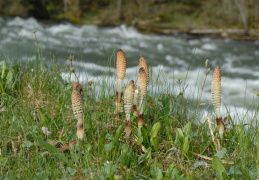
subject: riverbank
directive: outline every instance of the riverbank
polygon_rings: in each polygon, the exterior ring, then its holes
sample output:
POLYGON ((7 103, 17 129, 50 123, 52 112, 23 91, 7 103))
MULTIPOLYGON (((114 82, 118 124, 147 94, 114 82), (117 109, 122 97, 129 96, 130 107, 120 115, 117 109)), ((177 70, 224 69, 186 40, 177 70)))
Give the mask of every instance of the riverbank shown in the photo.
POLYGON ((141 32, 150 33, 159 33, 167 35, 182 33, 198 36, 207 36, 215 38, 231 38, 245 40, 251 40, 258 39, 259 35, 259 5, 255 0, 245 1, 234 0, 230 2, 213 0, 209 1, 187 0, 183 2, 174 0, 174 1, 157 0, 147 1, 126 1, 118 0, 114 1, 106 0, 91 1, 85 0, 79 0, 71 1, 65 0, 62 2, 55 2, 48 0, 31 1, 25 0, 21 2, 20 1, 10 0, 9 2, 0 2, 0 14, 10 16, 33 17, 39 20, 67 20, 76 24, 92 24, 100 26, 118 26, 122 24, 126 24, 138 28, 141 32))
POLYGON ((156 33, 166 35, 178 35, 185 34, 193 36, 197 38, 201 38, 204 37, 220 39, 229 38, 239 40, 258 40, 259 38, 259 30, 255 29, 251 29, 247 31, 243 29, 186 29, 175 29, 163 28, 155 27, 151 26, 136 26, 136 27, 140 32, 145 33, 156 33))
MULTIPOLYGON (((136 73, 139 56, 142 55, 149 61, 151 70, 153 74, 151 82, 165 82, 164 77, 168 77, 167 82, 174 86, 178 78, 184 79, 189 86, 186 90, 187 95, 192 99, 198 99, 192 93, 201 87, 202 80, 201 76, 205 73, 204 64, 205 60, 209 58, 209 67, 212 69, 219 65, 222 72, 222 79, 224 79, 222 103, 227 107, 227 111, 243 113, 253 111, 255 108, 246 109, 253 101, 256 108, 258 104, 253 93, 258 88, 259 78, 259 67, 254 65, 258 63, 259 47, 259 41, 246 41, 227 39, 199 38, 185 34, 173 36, 163 35, 155 33, 143 34, 131 26, 124 25, 113 27, 103 27, 92 25, 79 25, 66 22, 38 21, 34 18, 25 19, 17 17, 8 19, 0 19, 1 57, 7 56, 11 59, 15 60, 19 59, 19 62, 34 61, 34 53, 39 50, 35 47, 35 35, 47 62, 51 64, 51 59, 55 56, 58 63, 62 63, 69 55, 74 55, 79 58, 76 66, 79 70, 82 78, 87 77, 90 79, 101 79, 103 74, 102 70, 106 68, 111 62, 106 60, 108 56, 110 60, 115 59, 114 55, 107 52, 113 52, 114 48, 122 48, 127 55, 129 71, 127 76, 128 80, 136 79, 136 73), (243 88, 245 83, 248 88, 243 88), (10 47, 16 47, 15 51, 10 47), (36 34, 32 33, 37 30, 36 34)), ((168 83, 160 83, 159 87, 151 89, 153 94, 159 93, 168 89, 168 83)), ((202 101, 205 102, 210 98, 210 88, 205 88, 204 95, 202 101)), ((112 75, 108 81, 113 81, 112 75)), ((109 73, 114 74, 115 69, 109 73)))
MULTIPOLYGON (((162 24, 156 23, 155 24, 149 23, 138 23, 134 22, 130 24, 127 25, 134 27, 140 32, 146 34, 157 34, 173 36, 189 35, 193 37, 194 38, 202 38, 206 37, 216 39, 222 39, 229 38, 239 40, 259 40, 259 29, 251 29, 247 30, 243 29, 215 29, 217 28, 212 29, 208 28, 207 30, 206 27, 205 27, 201 29, 189 29, 191 28, 181 26, 181 28, 173 27, 175 28, 170 28, 171 24, 161 23, 162 24)), ((113 27, 119 27, 124 24, 108 25, 104 25, 97 22, 99 21, 91 21, 76 23, 72 21, 64 20, 56 19, 58 20, 45 21, 45 20, 41 22, 47 22, 47 24, 58 23, 62 23, 67 22, 76 25, 97 25, 97 26, 106 28, 113 27)), ((4 17, 3 15, 3 18, 15 18, 11 16, 4 17)))
MULTIPOLYGON (((73 116, 71 105, 71 80, 64 81, 61 76, 62 72, 69 73, 69 69, 63 60, 64 65, 56 64, 45 64, 42 56, 38 53, 35 59, 21 65, 10 65, 1 60, 0 67, 1 71, 0 128, 1 135, 0 148, 0 165, 1 171, 0 178, 13 179, 28 177, 39 179, 47 178, 56 179, 149 179, 179 179, 183 180, 202 179, 206 176, 210 179, 257 179, 259 172, 259 150, 257 144, 259 143, 258 124, 247 124, 247 116, 238 117, 244 122, 236 125, 232 117, 228 117, 226 121, 225 132, 222 140, 219 140, 218 130, 216 126, 214 111, 207 115, 211 118, 201 119, 203 116, 199 102, 194 103, 198 106, 195 111, 190 112, 191 106, 183 88, 179 95, 168 91, 154 96, 147 96, 147 102, 144 107, 144 117, 145 123, 139 138, 137 128, 137 118, 131 114, 133 132, 128 140, 124 137, 125 119, 125 113, 115 116, 114 111, 115 92, 108 90, 106 86, 115 86, 114 81, 105 81, 106 76, 102 76, 102 81, 80 82, 85 90, 82 93, 84 98, 83 109, 85 117, 85 143, 79 142, 76 138, 76 121, 73 116), (95 93, 98 88, 102 89, 101 93, 95 93)), ((79 73, 76 67, 75 73, 79 73)), ((74 75, 70 72, 70 77, 74 75)))

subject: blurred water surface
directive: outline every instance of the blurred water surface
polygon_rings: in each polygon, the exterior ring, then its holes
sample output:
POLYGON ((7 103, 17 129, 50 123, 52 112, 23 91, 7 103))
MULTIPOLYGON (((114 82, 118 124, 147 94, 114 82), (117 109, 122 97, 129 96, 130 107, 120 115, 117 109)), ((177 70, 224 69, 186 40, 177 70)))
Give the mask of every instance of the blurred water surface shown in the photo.
MULTIPOLYGON (((205 76, 206 70, 204 66, 205 59, 209 59, 208 67, 210 67, 211 71, 204 86, 204 92, 202 98, 202 102, 210 101, 210 83, 213 70, 216 66, 220 66, 222 73, 222 97, 223 109, 227 108, 231 112, 236 112, 247 113, 258 109, 259 98, 254 95, 253 91, 259 88, 259 41, 243 41, 228 39, 195 38, 186 35, 176 36, 168 36, 153 34, 143 34, 138 32, 135 28, 122 25, 118 27, 108 28, 101 28, 94 25, 75 25, 67 23, 39 22, 33 18, 23 19, 18 17, 14 18, 0 18, 0 52, 1 56, 0 60, 3 60, 7 57, 14 61, 20 62, 30 60, 34 61, 37 53, 37 49, 35 37, 32 31, 37 31, 36 35, 42 52, 46 61, 51 61, 54 57, 60 65, 64 65, 69 55, 74 55, 76 60, 76 67, 80 72, 82 81, 86 80, 95 80, 102 77, 104 70, 110 65, 111 67, 109 76, 111 81, 116 81, 115 64, 115 53, 117 49, 121 49, 125 52, 127 61, 127 72, 126 77, 127 81, 131 79, 137 80, 138 60, 140 55, 145 56, 150 66, 152 73, 151 82, 149 86, 150 93, 166 92, 168 90, 178 93, 179 91, 176 82, 178 78, 182 78, 183 84, 188 85, 185 92, 189 98, 197 99, 199 95, 199 90, 205 76), (168 87, 169 81, 173 87, 168 87)), ((66 72, 62 75, 66 78, 66 72)))

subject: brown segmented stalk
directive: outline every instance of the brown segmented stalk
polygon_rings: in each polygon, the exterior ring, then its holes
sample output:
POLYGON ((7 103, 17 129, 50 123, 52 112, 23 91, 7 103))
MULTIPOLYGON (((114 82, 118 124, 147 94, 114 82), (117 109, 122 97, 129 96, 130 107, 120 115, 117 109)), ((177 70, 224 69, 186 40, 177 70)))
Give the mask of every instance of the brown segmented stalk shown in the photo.
POLYGON ((214 70, 212 78, 211 89, 212 97, 212 101, 213 105, 216 110, 217 119, 218 118, 222 117, 221 116, 220 110, 221 102, 221 72, 219 67, 217 66, 214 70))
POLYGON ((123 93, 121 93, 121 97, 120 108, 120 113, 124 113, 124 97, 123 93))
POLYGON ((126 58, 124 52, 120 49, 118 50, 117 51, 117 56, 116 65, 116 69, 118 81, 117 89, 116 94, 115 105, 116 103, 116 111, 114 112, 119 113, 121 110, 121 106, 123 106, 123 105, 121 100, 123 95, 122 92, 123 81, 125 76, 126 70, 126 58))
POLYGON ((126 116, 126 124, 125 128, 126 136, 124 137, 128 138, 129 138, 129 137, 131 133, 132 128, 131 127, 130 115, 132 111, 132 107, 134 95, 134 91, 135 85, 134 87, 134 82, 132 79, 127 86, 124 94, 124 108, 126 116))
POLYGON ((132 111, 132 106, 134 95, 134 82, 132 79, 127 86, 124 94, 124 108, 126 115, 126 119, 129 120, 130 120, 130 117, 128 117, 132 111))
POLYGON ((127 121, 126 119, 125 128, 125 138, 127 138, 128 139, 132 131, 132 128, 131 121, 127 121))
POLYGON ((133 108, 133 115, 137 117, 138 117, 139 113, 137 107, 139 95, 138 90, 137 88, 134 93, 133 108))
POLYGON ((123 50, 119 49, 118 51, 117 49, 117 54, 116 69, 117 75, 118 79, 119 79, 123 80, 125 76, 126 70, 126 58, 124 53, 123 50))
POLYGON ((147 79, 147 86, 149 82, 149 70, 147 62, 144 56, 140 56, 139 63, 139 69, 141 68, 145 68, 144 69, 146 73, 147 79))
POLYGON ((222 120, 222 117, 218 118, 216 118, 217 126, 219 126, 219 133, 221 140, 223 138, 224 130, 224 124, 222 120))
POLYGON ((144 69, 145 68, 141 68, 139 69, 138 80, 138 88, 140 96, 144 96, 146 95, 147 87, 147 78, 146 73, 144 69))
POLYGON ((73 88, 71 98, 72 104, 72 108, 74 116, 77 120, 77 126, 76 124, 77 130, 77 136, 79 140, 84 140, 84 119, 83 104, 82 95, 81 93, 83 90, 82 86, 78 83, 80 82, 75 82, 72 84, 73 88))
POLYGON ((221 111, 220 113, 221 99, 221 71, 219 67, 217 66, 214 70, 212 77, 211 89, 212 97, 212 102, 216 112, 216 116, 217 126, 218 126, 220 127, 219 132, 221 140, 223 138, 224 128, 224 124, 222 120, 221 111))
POLYGON ((141 133, 141 128, 143 127, 144 121, 144 117, 143 113, 144 107, 144 100, 146 95, 147 87, 147 78, 146 73, 143 67, 139 69, 138 80, 138 88, 140 96, 139 107, 138 125, 139 130, 138 134, 140 137, 141 133))

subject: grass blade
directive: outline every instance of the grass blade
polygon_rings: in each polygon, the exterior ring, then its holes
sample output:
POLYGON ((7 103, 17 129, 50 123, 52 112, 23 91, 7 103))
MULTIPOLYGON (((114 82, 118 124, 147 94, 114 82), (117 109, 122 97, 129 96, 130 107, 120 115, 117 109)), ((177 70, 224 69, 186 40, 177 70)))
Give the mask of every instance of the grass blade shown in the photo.
POLYGON ((53 146, 45 141, 39 138, 38 137, 37 141, 39 145, 43 148, 47 150, 53 154, 54 154, 63 162, 70 166, 71 166, 71 164, 67 157, 53 146))

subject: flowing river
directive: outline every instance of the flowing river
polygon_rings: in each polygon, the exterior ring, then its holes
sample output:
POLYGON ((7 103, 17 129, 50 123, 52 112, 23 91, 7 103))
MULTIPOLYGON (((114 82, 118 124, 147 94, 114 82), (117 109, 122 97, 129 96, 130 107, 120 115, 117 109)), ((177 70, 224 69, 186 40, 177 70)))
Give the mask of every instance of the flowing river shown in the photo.
MULTIPOLYGON (((14 18, 6 18, 0 17, 0 60, 10 59, 16 63, 20 63, 24 61, 35 61, 37 53, 37 42, 32 31, 37 31, 36 35, 38 40, 39 46, 46 61, 51 62, 54 58, 63 67, 70 54, 75 56, 75 66, 80 75, 80 81, 100 81, 110 65, 109 72, 106 74, 111 82, 116 82, 115 59, 116 50, 121 49, 125 52, 127 63, 126 79, 125 84, 131 80, 137 80, 138 65, 139 55, 145 56, 149 64, 151 72, 151 81, 148 88, 150 94, 172 92, 178 95, 179 89, 177 82, 180 77, 182 82, 182 86, 186 86, 185 94, 186 98, 193 100, 198 99, 200 95, 200 88, 204 80, 207 70, 204 65, 206 59, 209 60, 208 66, 211 70, 207 78, 201 100, 202 103, 206 103, 205 107, 211 104, 210 84, 213 71, 216 66, 221 67, 222 77, 222 108, 223 112, 228 111, 233 114, 238 114, 243 116, 250 115, 252 121, 258 121, 259 98, 254 93, 255 89, 259 89, 259 40, 255 41, 242 41, 230 39, 221 39, 199 38, 184 35, 168 36, 153 34, 143 34, 137 31, 135 28, 124 25, 117 27, 103 28, 93 25, 75 25, 68 23, 39 22, 33 18, 23 19, 18 17, 14 18)), ((68 73, 63 72, 62 75, 66 79, 68 73)))

